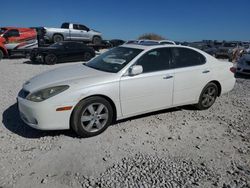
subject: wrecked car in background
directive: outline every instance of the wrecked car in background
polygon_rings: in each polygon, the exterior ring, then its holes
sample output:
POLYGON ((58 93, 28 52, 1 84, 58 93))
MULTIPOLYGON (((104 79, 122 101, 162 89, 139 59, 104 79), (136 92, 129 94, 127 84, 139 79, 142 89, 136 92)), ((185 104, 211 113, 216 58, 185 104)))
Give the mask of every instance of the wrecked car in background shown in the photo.
POLYGON ((47 47, 41 47, 33 49, 30 54, 30 60, 34 62, 38 60, 40 60, 45 63, 49 65, 51 65, 55 64, 59 62, 83 61, 88 61, 94 57, 95 57, 95 52, 94 50, 83 43, 79 42, 69 41, 64 41, 56 43, 55 43, 47 47))
POLYGON ((236 65, 236 73, 245 74, 250 75, 250 51, 246 52, 248 53, 243 54, 243 55, 236 64, 235 67, 236 65))
POLYGON ((215 56, 216 52, 217 52, 217 48, 211 43, 207 43, 207 42, 202 41, 200 42, 193 42, 188 44, 188 46, 199 49, 213 56, 215 56))
POLYGON ((89 42, 95 44, 101 44, 102 40, 102 34, 99 32, 91 29, 84 25, 80 24, 67 23, 63 23, 61 26, 61 28, 52 28, 44 27, 45 35, 45 39, 51 42, 60 42, 64 40, 80 41, 89 42))
POLYGON ((218 47, 218 51, 217 49, 215 56, 218 57, 224 57, 230 59, 228 60, 232 60, 234 50, 238 49, 240 50, 244 50, 244 48, 242 42, 234 41, 230 41, 232 42, 225 42, 221 45, 223 46, 218 47))
POLYGON ((37 47, 37 33, 35 29, 27 28, 8 27, 4 27, 0 29, 0 59, 4 57, 21 54, 24 55, 27 53, 29 53, 32 48, 37 47))

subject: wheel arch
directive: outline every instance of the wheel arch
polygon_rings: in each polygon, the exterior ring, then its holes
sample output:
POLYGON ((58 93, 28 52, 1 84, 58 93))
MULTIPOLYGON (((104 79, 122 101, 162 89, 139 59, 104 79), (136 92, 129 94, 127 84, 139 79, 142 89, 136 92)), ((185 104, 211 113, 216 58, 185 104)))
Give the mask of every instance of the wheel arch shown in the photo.
POLYGON ((4 56, 8 56, 8 54, 7 50, 2 47, 0 47, 0 50, 3 52, 4 56))
POLYGON ((99 35, 93 35, 92 39, 92 41, 94 37, 97 37, 101 39, 103 38, 99 35))
POLYGON ((113 118, 112 123, 116 121, 117 117, 117 109, 115 104, 111 98, 105 95, 101 94, 97 94, 95 95, 91 95, 84 98, 79 101, 75 106, 71 113, 70 118, 70 128, 71 126, 72 121, 73 117, 73 114, 76 107, 80 102, 87 99, 91 97, 99 97, 103 98, 109 102, 112 107, 113 111, 113 118))

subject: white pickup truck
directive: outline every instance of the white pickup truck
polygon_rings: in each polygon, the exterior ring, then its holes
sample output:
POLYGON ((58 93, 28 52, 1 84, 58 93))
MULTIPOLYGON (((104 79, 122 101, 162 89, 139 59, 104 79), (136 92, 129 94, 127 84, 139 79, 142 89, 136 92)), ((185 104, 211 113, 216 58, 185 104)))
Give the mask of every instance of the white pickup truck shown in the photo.
POLYGON ((102 39, 102 35, 100 32, 90 29, 87 27, 83 25, 79 24, 67 23, 63 23, 61 26, 61 28, 50 28, 44 27, 45 35, 44 37, 45 39, 50 41, 51 42, 59 42, 65 40, 81 41, 88 42, 95 44, 101 44, 102 39))

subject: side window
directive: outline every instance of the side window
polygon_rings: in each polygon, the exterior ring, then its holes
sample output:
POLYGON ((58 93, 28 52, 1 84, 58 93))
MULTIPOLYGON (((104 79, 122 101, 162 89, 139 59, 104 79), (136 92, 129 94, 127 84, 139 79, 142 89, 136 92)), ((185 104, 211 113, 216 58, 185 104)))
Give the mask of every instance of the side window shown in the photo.
POLYGON ((194 66, 201 65, 205 63, 206 61, 205 57, 201 54, 191 49, 185 48, 172 48, 173 59, 172 63, 171 68, 178 68, 194 66))
POLYGON ((79 25, 78 28, 79 26, 79 30, 83 30, 87 31, 89 29, 87 27, 83 25, 79 25))
POLYGON ((13 30, 9 30, 7 33, 8 36, 11 37, 16 37, 20 36, 19 31, 15 29, 11 29, 13 30))
POLYGON ((161 49, 156 49, 146 53, 138 60, 136 64, 139 65, 141 65, 143 68, 143 73, 153 72, 158 71, 166 70, 169 69, 169 65, 171 57, 171 52, 169 48, 159 48, 161 49))
POLYGON ((79 30, 77 29, 79 29, 77 24, 73 24, 73 29, 79 30))

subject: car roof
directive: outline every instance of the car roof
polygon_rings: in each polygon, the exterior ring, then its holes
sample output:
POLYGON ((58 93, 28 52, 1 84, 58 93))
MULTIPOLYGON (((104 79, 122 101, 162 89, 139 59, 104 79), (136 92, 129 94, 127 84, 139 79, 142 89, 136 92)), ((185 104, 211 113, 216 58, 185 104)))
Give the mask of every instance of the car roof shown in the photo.
POLYGON ((158 48, 167 47, 187 47, 185 46, 180 45, 168 44, 151 44, 153 45, 147 44, 124 44, 120 46, 123 47, 133 48, 145 50, 158 48))
POLYGON ((124 44, 119 47, 124 47, 137 49, 146 50, 146 51, 156 49, 165 47, 172 48, 176 47, 179 48, 185 48, 193 50, 200 53, 201 54, 207 57, 207 53, 206 53, 203 51, 199 49, 193 47, 181 45, 167 44, 151 45, 152 46, 148 45, 134 44, 124 44))
POLYGON ((1 27, 1 29, 12 30, 10 29, 15 29, 19 31, 19 32, 28 31, 33 31, 36 29, 30 28, 25 28, 11 27, 1 27))

